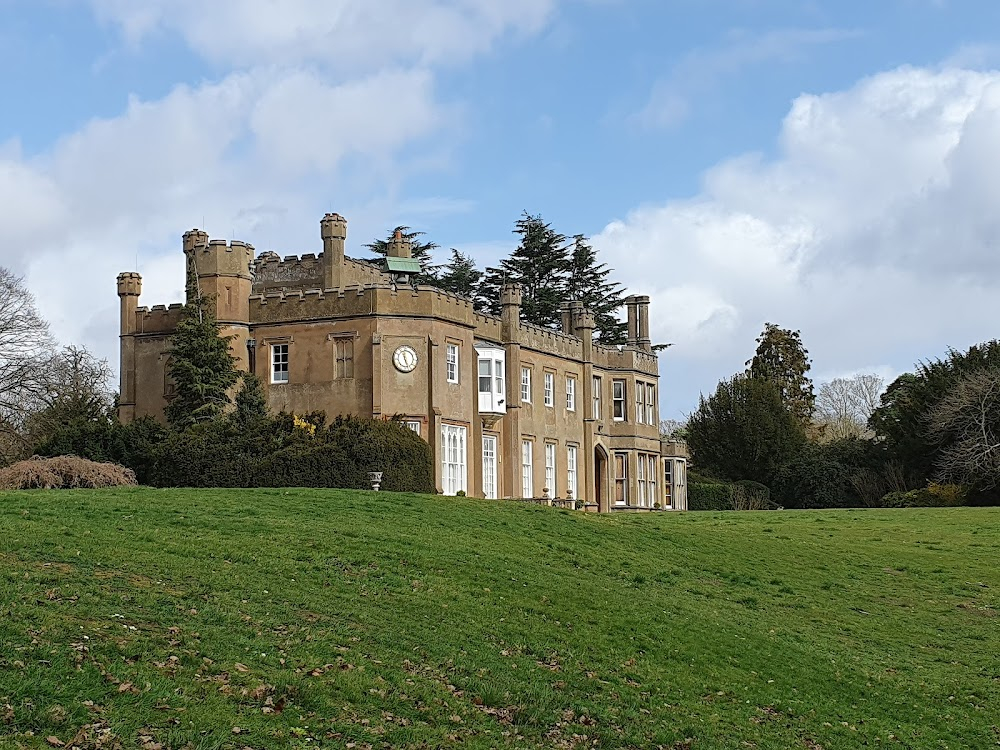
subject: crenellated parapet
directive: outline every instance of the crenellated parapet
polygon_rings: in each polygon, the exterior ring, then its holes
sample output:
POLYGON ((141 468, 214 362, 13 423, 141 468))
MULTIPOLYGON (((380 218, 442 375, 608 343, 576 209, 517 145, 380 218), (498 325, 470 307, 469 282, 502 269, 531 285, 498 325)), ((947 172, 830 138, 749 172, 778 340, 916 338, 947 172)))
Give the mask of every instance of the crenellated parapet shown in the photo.
POLYGON ((502 319, 499 317, 475 311, 473 313, 473 320, 477 337, 491 342, 500 343, 503 341, 502 332, 502 319))
POLYGON ((636 347, 627 345, 623 347, 605 346, 595 343, 593 349, 593 358, 595 366, 608 370, 635 371, 652 376, 658 376, 658 359, 656 354, 636 347))
POLYGON ((142 278, 140 274, 136 272, 123 272, 118 275, 117 280, 117 292, 119 297, 140 297, 142 286, 142 278))
POLYGON ((226 276, 247 279, 251 278, 250 269, 254 256, 254 246, 239 240, 228 241, 221 239, 207 240, 207 234, 198 230, 192 230, 184 234, 183 241, 185 255, 195 263, 199 277, 214 276, 226 276))
POLYGON ((252 266, 254 279, 253 284, 253 293, 258 294, 266 293, 270 289, 282 288, 297 289, 313 289, 324 288, 324 270, 322 254, 318 256, 310 253, 299 256, 292 255, 282 258, 272 252, 265 252, 258 257, 252 266))
POLYGON ((581 359, 583 354, 583 342, 579 337, 564 333, 554 329, 543 327, 520 321, 517 340, 522 347, 550 353, 574 359, 581 359))
POLYGON ((180 321, 184 305, 180 303, 173 303, 169 305, 155 305, 151 308, 139 307, 135 312, 135 334, 172 334, 180 321))
POLYGON ((395 287, 385 282, 378 284, 352 285, 337 289, 280 289, 250 296, 250 312, 251 324, 274 323, 307 320, 337 319, 370 316, 432 318, 453 323, 470 329, 476 326, 472 301, 464 297, 430 287, 395 287))
MULTIPOLYGON (((326 253, 279 256, 275 252, 267 251, 260 254, 252 266, 254 278, 253 294, 262 294, 279 289, 292 290, 302 290, 339 288, 340 282, 335 286, 327 286, 327 278, 326 253)), ((379 269, 369 263, 351 258, 341 257, 337 278, 346 286, 384 283, 386 279, 379 269)))

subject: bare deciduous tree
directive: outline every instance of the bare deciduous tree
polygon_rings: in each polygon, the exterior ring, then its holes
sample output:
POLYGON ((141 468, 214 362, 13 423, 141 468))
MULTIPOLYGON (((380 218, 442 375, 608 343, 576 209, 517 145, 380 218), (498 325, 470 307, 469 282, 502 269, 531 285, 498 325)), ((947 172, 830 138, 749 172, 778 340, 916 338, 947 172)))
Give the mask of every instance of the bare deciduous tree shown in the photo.
POLYGON ((767 510, 772 507, 764 490, 759 489, 741 484, 734 484, 731 488, 731 494, 730 499, 733 510, 740 511, 754 511, 767 510))
POLYGON ((106 418, 113 404, 114 393, 109 386, 112 374, 111 369, 106 360, 96 358, 85 348, 71 345, 49 355, 44 361, 44 372, 42 376, 43 390, 35 396, 30 413, 26 420, 25 436, 34 444, 60 427, 75 420, 93 421, 106 418))
POLYGON ((851 474, 849 480, 864 505, 868 507, 879 507, 881 498, 891 492, 906 492, 910 487, 906 479, 905 471, 902 464, 897 461, 888 461, 877 469, 861 468, 851 474))
POLYGON ((5 268, 0 268, 0 431, 7 436, 20 429, 38 398, 46 390, 46 373, 45 362, 53 344, 48 325, 37 310, 33 296, 24 285, 22 279, 5 268))
POLYGON ((666 438, 676 438, 683 439, 686 434, 687 426, 687 420, 682 421, 673 419, 666 419, 659 422, 659 432, 661 437, 666 438))
POLYGON ((852 437, 862 437, 868 434, 867 423, 873 411, 878 407, 880 395, 884 389, 884 380, 875 374, 860 374, 850 378, 837 378, 821 385, 816 396, 815 415, 817 425, 823 428, 823 437, 828 440, 852 437))
POLYGON ((935 467, 937 480, 988 489, 1000 486, 1000 367, 990 367, 963 377, 938 403, 928 415, 927 435, 931 440, 942 446, 935 467))

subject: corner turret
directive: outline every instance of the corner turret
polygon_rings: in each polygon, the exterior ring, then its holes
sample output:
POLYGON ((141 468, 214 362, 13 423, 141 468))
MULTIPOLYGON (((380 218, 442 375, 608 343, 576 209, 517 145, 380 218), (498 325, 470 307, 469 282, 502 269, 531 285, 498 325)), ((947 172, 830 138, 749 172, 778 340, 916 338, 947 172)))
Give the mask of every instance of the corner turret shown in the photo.
POLYGON ((345 261, 345 245, 347 234, 347 220, 338 213, 326 213, 321 222, 321 238, 323 242, 324 274, 324 285, 326 289, 337 289, 343 287, 343 268, 345 261))
POLYGON ((209 240, 207 233, 201 230, 194 229, 183 234, 183 249, 188 263, 197 281, 197 287, 187 289, 187 303, 193 302, 195 296, 200 295, 219 323, 221 336, 232 336, 231 349, 237 360, 238 369, 247 369, 249 362, 246 344, 249 337, 249 298, 252 292, 252 275, 250 269, 255 253, 253 246, 240 240, 227 241, 219 239, 209 240))
POLYGON ((135 406, 135 371, 136 365, 135 342, 137 307, 142 285, 142 278, 138 272, 123 272, 117 276, 117 292, 120 299, 120 378, 119 419, 125 424, 134 418, 135 406))

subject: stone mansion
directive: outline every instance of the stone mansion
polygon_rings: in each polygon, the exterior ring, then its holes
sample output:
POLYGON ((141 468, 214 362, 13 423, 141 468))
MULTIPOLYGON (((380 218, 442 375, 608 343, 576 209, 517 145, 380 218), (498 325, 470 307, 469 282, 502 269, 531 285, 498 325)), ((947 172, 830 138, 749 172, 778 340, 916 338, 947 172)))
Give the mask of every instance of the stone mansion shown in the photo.
MULTIPOLYGON (((686 464, 683 446, 659 439, 659 372, 649 336, 648 296, 627 297, 628 337, 624 346, 604 346, 593 340, 594 316, 577 301, 564 303, 561 331, 535 326, 520 320, 521 289, 509 284, 502 291, 502 314, 497 317, 475 311, 469 299, 409 281, 420 268, 405 239, 397 235, 381 265, 346 257, 347 220, 331 213, 321 220, 322 253, 282 258, 268 251, 255 258, 254 247, 239 241, 210 240, 205 232, 193 229, 183 235, 183 252, 231 345, 239 369, 259 375, 271 410, 304 413, 312 411, 377 418, 398 416, 433 447, 438 491, 487 498, 575 498, 590 510, 603 512, 686 508, 686 464)), ((146 414, 161 419, 173 389, 169 373, 170 338, 180 318, 182 304, 138 307, 142 277, 129 271, 117 277, 121 309, 120 418, 124 423, 146 414)))

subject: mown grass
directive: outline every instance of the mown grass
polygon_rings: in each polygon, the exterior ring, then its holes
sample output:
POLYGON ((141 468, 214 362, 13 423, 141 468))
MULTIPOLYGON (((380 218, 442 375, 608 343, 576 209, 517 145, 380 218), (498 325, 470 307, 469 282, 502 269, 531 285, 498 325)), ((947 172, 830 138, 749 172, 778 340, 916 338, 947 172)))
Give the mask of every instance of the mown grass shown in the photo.
POLYGON ((193 748, 364 747, 613 747, 724 748, 991 747, 1000 742, 1000 510, 987 509, 631 515, 609 517, 469 499, 315 490, 198 491, 126 490, 0 494, 0 746, 193 748))

